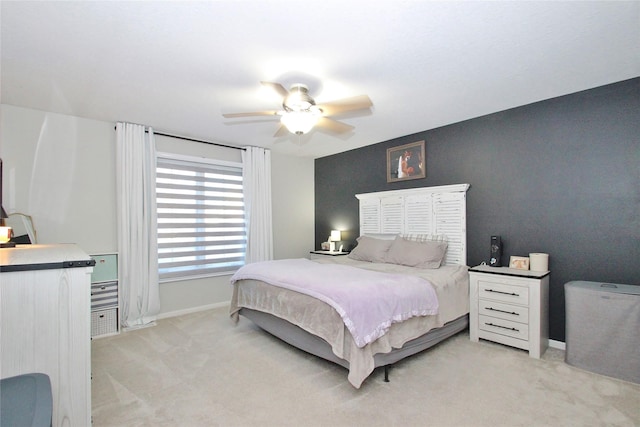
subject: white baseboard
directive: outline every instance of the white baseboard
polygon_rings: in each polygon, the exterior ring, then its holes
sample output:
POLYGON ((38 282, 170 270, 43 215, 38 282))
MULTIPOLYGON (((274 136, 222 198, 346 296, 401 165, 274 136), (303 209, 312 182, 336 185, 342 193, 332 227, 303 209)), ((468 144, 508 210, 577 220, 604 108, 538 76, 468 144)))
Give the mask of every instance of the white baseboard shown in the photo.
POLYGON ((186 309, 163 313, 159 314, 156 318, 159 320, 179 316, 198 312, 213 309, 224 307, 229 307, 230 301, 215 303, 186 309))
POLYGON ((141 329, 157 326, 155 321, 152 322, 142 325, 136 325, 127 327, 125 326, 121 326, 121 332, 125 333, 128 332, 141 329))
POLYGON ((92 336, 91 339, 92 340, 98 339, 119 335, 120 332, 111 332, 113 333, 109 333, 98 335, 92 336))
POLYGON ((550 339, 549 342, 549 347, 562 350, 566 350, 566 343, 564 342, 553 340, 550 339))

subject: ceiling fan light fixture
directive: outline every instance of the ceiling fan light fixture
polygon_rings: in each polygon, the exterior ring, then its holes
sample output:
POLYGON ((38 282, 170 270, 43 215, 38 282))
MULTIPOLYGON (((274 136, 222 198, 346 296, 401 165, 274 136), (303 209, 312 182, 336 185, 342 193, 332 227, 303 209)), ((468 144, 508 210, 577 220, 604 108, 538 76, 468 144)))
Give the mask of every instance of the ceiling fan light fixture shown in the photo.
POLYGON ((307 111, 287 111, 282 115, 281 122, 291 133, 298 135, 306 134, 315 126, 321 114, 311 111, 307 111))
POLYGON ((275 82, 261 81, 262 85, 271 88, 282 97, 282 110, 274 110, 243 113, 232 113, 222 114, 226 118, 234 118, 258 116, 281 116, 280 127, 273 137, 281 137, 287 131, 293 134, 300 135, 308 133, 316 126, 321 130, 329 131, 333 134, 345 134, 352 131, 354 127, 331 118, 331 116, 351 111, 368 109, 373 105, 368 96, 364 95, 327 102, 317 105, 314 99, 309 95, 307 86, 300 83, 293 84, 288 91, 279 83, 275 82))
POLYGON ((291 86, 289 94, 285 99, 283 103, 284 109, 288 111, 304 111, 315 105, 315 101, 310 97, 308 93, 308 89, 305 85, 301 84, 295 84, 291 86))

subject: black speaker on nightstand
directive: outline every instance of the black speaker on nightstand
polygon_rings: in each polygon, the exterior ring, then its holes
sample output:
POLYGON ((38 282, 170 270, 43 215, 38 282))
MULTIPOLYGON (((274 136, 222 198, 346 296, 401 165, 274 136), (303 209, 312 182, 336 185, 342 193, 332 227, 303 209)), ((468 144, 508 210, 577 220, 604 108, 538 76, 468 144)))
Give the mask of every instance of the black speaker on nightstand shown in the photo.
POLYGON ((495 267, 500 267, 501 265, 502 249, 502 245, 500 236, 491 236, 490 259, 489 265, 495 267))

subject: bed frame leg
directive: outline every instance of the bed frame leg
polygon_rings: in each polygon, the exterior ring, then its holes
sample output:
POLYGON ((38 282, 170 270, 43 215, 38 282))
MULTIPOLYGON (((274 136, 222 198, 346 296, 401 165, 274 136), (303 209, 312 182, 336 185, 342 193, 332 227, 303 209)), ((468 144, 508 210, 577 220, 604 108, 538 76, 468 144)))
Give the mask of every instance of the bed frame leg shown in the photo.
POLYGON ((384 382, 390 382, 389 379, 389 365, 385 365, 384 368, 384 382))

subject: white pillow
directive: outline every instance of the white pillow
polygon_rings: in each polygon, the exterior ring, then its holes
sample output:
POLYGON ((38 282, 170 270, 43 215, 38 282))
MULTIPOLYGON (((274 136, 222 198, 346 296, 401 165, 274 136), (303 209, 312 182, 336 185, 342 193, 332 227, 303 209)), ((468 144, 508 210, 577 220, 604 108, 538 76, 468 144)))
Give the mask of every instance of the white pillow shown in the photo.
POLYGON ((404 239, 399 235, 393 242, 387 252, 385 262, 395 264, 427 269, 435 269, 439 268, 445 255, 448 244, 447 242, 427 241, 422 242, 412 241, 404 239))
POLYGON ((348 257, 355 260, 384 263, 386 258, 387 251, 393 242, 393 240, 386 240, 378 239, 366 236, 361 236, 356 239, 358 243, 356 247, 351 251, 348 257))

